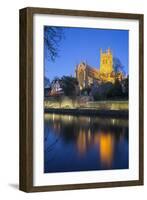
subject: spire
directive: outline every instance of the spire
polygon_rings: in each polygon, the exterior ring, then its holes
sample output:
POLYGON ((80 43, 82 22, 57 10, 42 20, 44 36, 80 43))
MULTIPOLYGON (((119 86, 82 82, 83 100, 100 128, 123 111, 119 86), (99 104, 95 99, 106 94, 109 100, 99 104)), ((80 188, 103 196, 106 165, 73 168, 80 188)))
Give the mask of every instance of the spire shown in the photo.
POLYGON ((111 53, 111 49, 109 47, 107 51, 108 53, 109 55, 111 53))

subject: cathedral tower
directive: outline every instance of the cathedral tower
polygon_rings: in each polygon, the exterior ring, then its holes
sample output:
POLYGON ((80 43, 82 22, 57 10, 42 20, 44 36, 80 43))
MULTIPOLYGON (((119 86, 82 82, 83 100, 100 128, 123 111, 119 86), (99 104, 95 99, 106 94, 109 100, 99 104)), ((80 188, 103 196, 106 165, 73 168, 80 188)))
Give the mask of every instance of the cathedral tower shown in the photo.
POLYGON ((113 56, 111 51, 108 47, 108 50, 104 52, 103 53, 101 48, 100 51, 100 73, 103 74, 111 74, 113 71, 113 56))

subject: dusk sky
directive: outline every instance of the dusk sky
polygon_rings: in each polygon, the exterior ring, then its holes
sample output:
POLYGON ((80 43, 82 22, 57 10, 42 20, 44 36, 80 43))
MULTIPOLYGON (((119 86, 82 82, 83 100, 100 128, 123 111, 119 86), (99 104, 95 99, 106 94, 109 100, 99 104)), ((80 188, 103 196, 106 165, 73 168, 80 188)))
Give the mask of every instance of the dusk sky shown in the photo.
POLYGON ((89 28, 68 28, 64 27, 63 30, 64 34, 64 38, 61 41, 59 45, 59 57, 56 58, 54 62, 48 60, 45 55, 44 57, 45 71, 45 76, 49 78, 51 82, 55 76, 60 77, 64 75, 70 75, 74 76, 75 66, 80 63, 80 62, 85 61, 91 66, 96 68, 99 69, 100 63, 100 47, 104 51, 110 48, 113 54, 113 56, 119 58, 119 59, 124 67, 124 71, 128 74, 128 50, 129 36, 129 32, 126 30, 117 30, 89 28))

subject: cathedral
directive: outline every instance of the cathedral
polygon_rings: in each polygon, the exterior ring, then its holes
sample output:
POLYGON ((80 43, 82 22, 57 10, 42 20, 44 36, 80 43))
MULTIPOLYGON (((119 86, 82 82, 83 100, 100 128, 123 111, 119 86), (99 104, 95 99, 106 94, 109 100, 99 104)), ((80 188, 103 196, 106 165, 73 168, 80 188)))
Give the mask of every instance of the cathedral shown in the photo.
POLYGON ((101 48, 100 51, 100 65, 99 69, 97 68, 92 67, 85 62, 82 62, 76 66, 75 73, 75 75, 79 83, 80 90, 81 89, 86 88, 90 86, 95 83, 109 82, 114 83, 116 78, 121 81, 123 77, 123 76, 122 72, 115 72, 113 66, 113 55, 110 49, 108 47, 107 51, 103 52, 101 48))

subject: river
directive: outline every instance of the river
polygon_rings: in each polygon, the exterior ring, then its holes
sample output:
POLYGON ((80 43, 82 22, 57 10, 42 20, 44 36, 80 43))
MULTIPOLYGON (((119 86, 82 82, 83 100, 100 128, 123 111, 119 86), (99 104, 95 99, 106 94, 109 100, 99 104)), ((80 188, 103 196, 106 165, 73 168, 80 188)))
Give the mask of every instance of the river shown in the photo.
POLYGON ((91 117, 85 116, 64 115, 60 114, 45 114, 44 117, 44 173, 59 172, 83 171, 96 170, 126 169, 129 167, 129 144, 128 123, 128 119, 123 119, 109 118, 90 116, 91 117))

